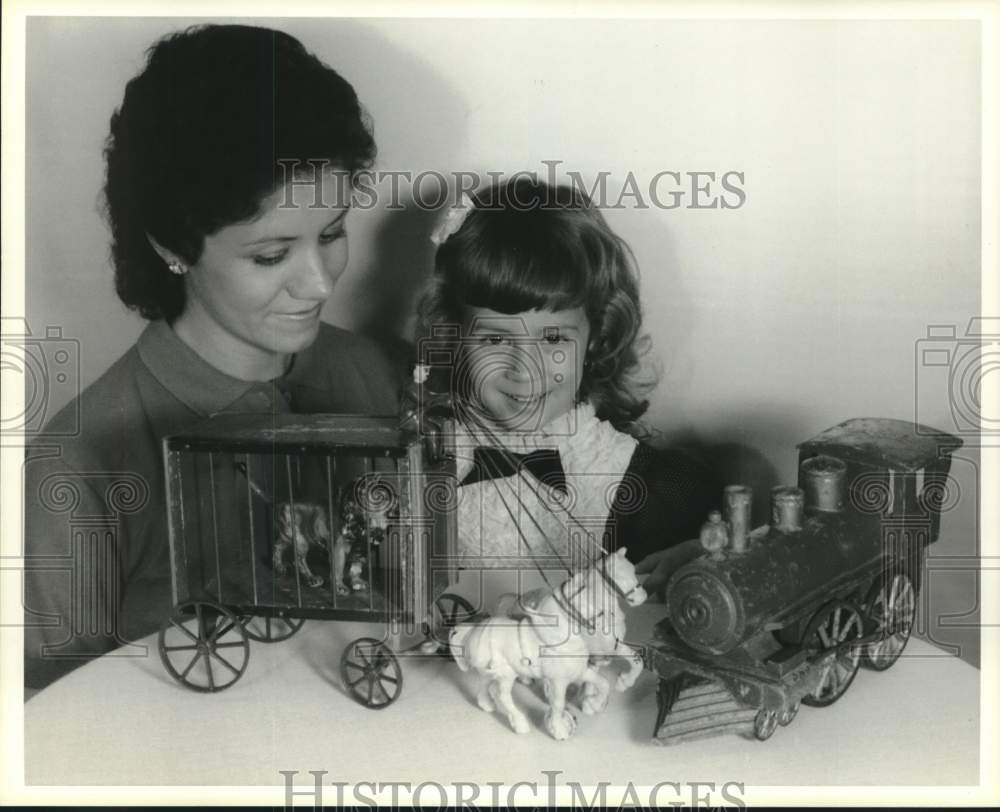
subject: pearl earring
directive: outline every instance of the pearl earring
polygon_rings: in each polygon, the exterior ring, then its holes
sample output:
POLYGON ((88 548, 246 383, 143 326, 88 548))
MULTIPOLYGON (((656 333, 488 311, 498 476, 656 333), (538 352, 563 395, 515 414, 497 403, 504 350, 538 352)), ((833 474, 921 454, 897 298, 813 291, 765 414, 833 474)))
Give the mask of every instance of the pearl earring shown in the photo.
POLYGON ((182 275, 187 272, 187 268, 183 264, 175 260, 168 263, 168 269, 173 273, 177 275, 182 275))

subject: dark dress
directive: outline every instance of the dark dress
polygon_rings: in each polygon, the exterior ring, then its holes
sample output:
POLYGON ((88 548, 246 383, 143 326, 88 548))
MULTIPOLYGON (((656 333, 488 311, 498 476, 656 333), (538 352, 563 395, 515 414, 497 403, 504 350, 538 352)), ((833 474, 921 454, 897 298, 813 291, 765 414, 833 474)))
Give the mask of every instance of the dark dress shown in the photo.
POLYGON ((649 554, 697 537, 710 509, 719 507, 722 491, 720 484, 708 468, 688 454, 678 449, 659 449, 640 443, 634 452, 611 511, 606 531, 615 541, 613 548, 627 546, 627 558, 636 564, 649 554), (632 476, 645 484, 645 498, 636 505, 627 484, 632 476))

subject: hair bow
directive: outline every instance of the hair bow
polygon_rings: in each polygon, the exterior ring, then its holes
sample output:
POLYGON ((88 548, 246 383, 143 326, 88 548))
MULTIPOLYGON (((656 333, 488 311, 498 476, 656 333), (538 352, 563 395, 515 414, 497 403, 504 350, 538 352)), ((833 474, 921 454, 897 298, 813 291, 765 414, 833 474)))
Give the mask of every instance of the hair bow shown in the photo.
POLYGON ((433 244, 440 246, 453 234, 459 230, 470 212, 475 207, 473 202, 469 196, 463 192, 457 204, 449 209, 441 222, 431 234, 430 239, 433 244))

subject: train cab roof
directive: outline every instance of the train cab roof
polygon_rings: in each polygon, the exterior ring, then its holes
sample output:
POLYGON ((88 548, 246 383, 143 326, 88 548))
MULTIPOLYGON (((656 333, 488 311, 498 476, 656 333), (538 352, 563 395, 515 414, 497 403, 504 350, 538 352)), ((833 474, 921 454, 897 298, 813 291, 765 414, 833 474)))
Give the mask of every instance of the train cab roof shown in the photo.
POLYGON ((860 462, 902 471, 914 471, 937 461, 942 454, 949 454, 963 445, 963 441, 955 436, 930 427, 905 421, 885 418, 853 418, 830 428, 798 445, 802 455, 824 454, 840 458, 845 461, 860 462))

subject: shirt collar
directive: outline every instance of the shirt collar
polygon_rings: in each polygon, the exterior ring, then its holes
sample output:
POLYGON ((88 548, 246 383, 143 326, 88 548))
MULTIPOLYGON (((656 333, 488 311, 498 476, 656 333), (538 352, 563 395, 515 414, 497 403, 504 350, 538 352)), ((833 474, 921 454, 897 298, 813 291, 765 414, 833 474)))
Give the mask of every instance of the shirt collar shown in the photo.
POLYGON ((541 449, 561 449, 568 439, 582 433, 588 432, 599 422, 596 417, 594 406, 588 401, 584 401, 562 415, 558 416, 542 427, 532 432, 504 431, 500 430, 484 431, 479 428, 460 424, 457 428, 457 437, 459 441, 472 446, 480 445, 501 447, 516 453, 528 453, 541 449))
POLYGON ((195 412, 207 416, 224 410, 256 386, 271 386, 268 382, 245 381, 230 376, 211 365, 180 339, 169 325, 163 319, 150 323, 139 337, 137 348, 141 358, 150 371, 167 390, 195 412))
MULTIPOLYGON (((588 401, 584 401, 534 432, 515 432, 493 431, 486 433, 459 423, 456 427, 456 452, 458 477, 460 482, 473 466, 474 450, 477 446, 497 447, 519 454, 524 454, 543 449, 554 449, 559 451, 565 470, 569 473, 566 463, 570 461, 577 466, 578 448, 592 446, 596 438, 611 439, 605 434, 609 429, 612 435, 621 435, 610 424, 598 419, 593 405, 588 401)), ((635 443, 630 436, 621 434, 630 442, 635 443)))

